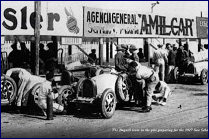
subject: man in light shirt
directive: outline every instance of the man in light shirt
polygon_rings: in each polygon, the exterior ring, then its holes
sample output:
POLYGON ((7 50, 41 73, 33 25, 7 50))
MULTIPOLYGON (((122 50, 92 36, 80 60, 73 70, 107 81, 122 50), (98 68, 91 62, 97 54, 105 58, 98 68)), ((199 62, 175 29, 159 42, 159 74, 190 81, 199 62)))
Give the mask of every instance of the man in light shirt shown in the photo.
POLYGON ((149 111, 153 109, 151 107, 153 91, 155 85, 155 81, 158 79, 156 73, 151 69, 145 66, 142 66, 140 63, 133 61, 129 64, 129 70, 128 68, 129 74, 134 75, 135 75, 137 81, 141 81, 142 79, 145 80, 145 86, 144 90, 146 95, 146 103, 144 107, 142 108, 143 112, 151 112, 149 111))
POLYGON ((153 60, 155 64, 155 67, 154 68, 156 73, 159 74, 159 79, 162 81, 164 81, 165 75, 165 66, 168 62, 167 56, 165 50, 164 51, 162 47, 164 46, 161 44, 159 44, 158 47, 160 49, 155 50, 153 54, 153 60))
POLYGON ((171 90, 169 86, 164 82, 163 81, 159 81, 155 87, 154 95, 152 97, 154 100, 158 102, 158 104, 163 105, 163 106, 166 105, 167 100, 168 98, 171 94, 171 90))

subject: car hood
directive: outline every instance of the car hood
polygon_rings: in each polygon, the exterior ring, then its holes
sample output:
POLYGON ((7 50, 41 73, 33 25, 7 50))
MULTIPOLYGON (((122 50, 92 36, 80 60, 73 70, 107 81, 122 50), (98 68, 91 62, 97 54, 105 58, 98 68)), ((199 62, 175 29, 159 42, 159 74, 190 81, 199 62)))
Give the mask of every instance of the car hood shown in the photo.
POLYGON ((118 76, 119 75, 108 73, 107 74, 103 74, 93 77, 92 80, 95 81, 95 82, 97 86, 97 94, 99 94, 103 93, 105 89, 110 88, 114 91, 115 91, 115 86, 118 76))

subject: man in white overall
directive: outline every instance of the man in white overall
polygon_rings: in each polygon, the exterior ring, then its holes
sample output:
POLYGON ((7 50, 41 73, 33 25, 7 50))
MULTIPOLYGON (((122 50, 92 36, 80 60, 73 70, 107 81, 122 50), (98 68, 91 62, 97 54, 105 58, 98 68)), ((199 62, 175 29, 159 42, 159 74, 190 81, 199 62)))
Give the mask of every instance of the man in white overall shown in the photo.
POLYGON ((152 95, 153 100, 157 101, 157 103, 164 106, 164 104, 165 106, 168 98, 171 94, 171 90, 169 86, 164 82, 163 81, 159 81, 155 87, 155 90, 153 96, 152 95))

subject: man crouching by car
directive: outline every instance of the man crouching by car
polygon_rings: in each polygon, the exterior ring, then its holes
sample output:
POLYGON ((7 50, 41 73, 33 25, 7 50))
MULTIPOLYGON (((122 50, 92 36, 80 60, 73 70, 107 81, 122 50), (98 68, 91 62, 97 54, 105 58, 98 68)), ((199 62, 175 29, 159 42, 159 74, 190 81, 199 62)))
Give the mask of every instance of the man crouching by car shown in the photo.
MULTIPOLYGON (((31 73, 24 69, 20 68, 12 68, 7 71, 6 75, 9 76, 14 79, 18 87, 17 95, 14 103, 16 107, 16 112, 19 113, 22 107, 22 106, 26 106, 29 104, 28 101, 30 95, 32 95, 33 99, 34 102, 35 100, 35 104, 41 109, 45 116, 46 104, 46 100, 49 90, 52 91, 52 86, 51 81, 50 81, 45 78, 33 75, 31 73), (40 87, 40 90, 36 90, 36 92, 32 92, 35 87, 40 87)), ((63 111, 63 106, 60 105, 54 102, 53 105, 53 110, 56 111, 63 111)), ((53 98, 54 101, 58 96, 59 95, 54 93, 53 98)))
POLYGON ((145 86, 144 90, 146 95, 146 102, 142 108, 142 112, 150 112, 150 110, 152 110, 151 104, 152 102, 153 89, 154 89, 156 84, 157 78, 157 76, 153 69, 151 69, 145 66, 142 66, 140 63, 133 61, 129 64, 128 72, 129 70, 129 74, 134 75, 135 75, 136 80, 139 81, 143 79, 145 80, 145 86))

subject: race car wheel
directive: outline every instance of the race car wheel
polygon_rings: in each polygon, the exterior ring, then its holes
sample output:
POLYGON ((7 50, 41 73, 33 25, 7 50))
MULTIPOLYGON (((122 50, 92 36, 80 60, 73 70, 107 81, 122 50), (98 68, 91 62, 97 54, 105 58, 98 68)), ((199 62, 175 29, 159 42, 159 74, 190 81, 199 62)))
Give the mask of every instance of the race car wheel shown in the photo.
POLYGON ((205 85, 207 83, 208 77, 208 71, 205 69, 204 68, 201 72, 200 79, 202 85, 205 85))
POLYGON ((62 86, 58 91, 58 96, 57 100, 58 104, 62 105, 63 106, 67 106, 68 105, 68 101, 70 101, 74 99, 75 99, 76 95, 75 97, 75 92, 74 91, 70 85, 64 85, 66 86, 62 86))
POLYGON ((37 83, 37 85, 36 83, 32 89, 31 93, 33 97, 33 102, 34 100, 35 104, 38 104, 39 98, 39 94, 41 90, 40 91, 41 87, 41 83, 37 83))
POLYGON ((125 102, 129 101, 129 92, 128 92, 130 87, 130 83, 131 83, 128 79, 128 77, 126 75, 122 76, 124 75, 120 75, 117 80, 116 83, 115 88, 116 86, 115 90, 116 88, 116 93, 117 99, 121 102, 125 102))
POLYGON ((101 99, 101 111, 102 117, 106 118, 107 119, 111 118, 114 114, 116 106, 116 98, 115 94, 112 89, 106 89, 103 93, 101 99))
POLYGON ((179 71, 178 67, 175 67, 173 71, 173 81, 176 82, 178 81, 179 75, 179 71))
POLYGON ((2 106, 5 105, 11 104, 14 100, 16 96, 17 90, 17 86, 15 82, 11 77, 4 75, 5 76, 1 76, 1 104, 2 106))

